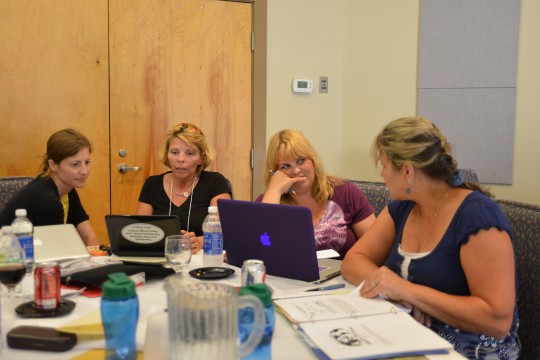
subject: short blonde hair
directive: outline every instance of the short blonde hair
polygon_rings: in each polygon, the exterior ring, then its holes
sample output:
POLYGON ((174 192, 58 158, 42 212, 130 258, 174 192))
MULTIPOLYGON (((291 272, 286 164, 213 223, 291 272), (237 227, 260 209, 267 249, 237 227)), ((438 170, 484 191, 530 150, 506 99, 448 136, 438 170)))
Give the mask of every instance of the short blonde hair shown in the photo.
MULTIPOLYGON (((265 186, 268 187, 273 174, 269 171, 274 171, 278 170, 279 162, 279 158, 305 158, 310 159, 313 163, 315 177, 312 189, 312 195, 319 204, 332 197, 334 192, 333 186, 343 182, 339 178, 329 175, 325 171, 323 163, 314 148, 300 131, 289 129, 285 129, 272 136, 268 146, 266 158, 266 168, 264 172, 264 176, 265 186)), ((288 193, 281 196, 281 202, 290 204, 294 203, 292 197, 288 193)))
POLYGON ((199 173, 210 165, 215 160, 215 150, 211 147, 203 133, 202 130, 195 125, 190 123, 180 123, 170 128, 167 133, 167 137, 160 152, 159 159, 164 165, 170 168, 170 165, 168 159, 168 154, 170 143, 173 138, 177 138, 185 142, 188 146, 198 150, 201 154, 202 162, 197 168, 197 173, 199 173))

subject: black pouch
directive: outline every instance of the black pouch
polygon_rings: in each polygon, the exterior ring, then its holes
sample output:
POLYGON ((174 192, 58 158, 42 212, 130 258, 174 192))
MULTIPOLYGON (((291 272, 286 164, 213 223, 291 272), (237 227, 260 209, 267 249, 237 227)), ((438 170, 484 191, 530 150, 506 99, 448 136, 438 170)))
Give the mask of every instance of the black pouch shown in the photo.
POLYGON ((77 272, 70 275, 64 276, 61 279, 61 283, 68 286, 86 287, 90 289, 100 289, 104 281, 108 280, 108 274, 118 272, 125 272, 128 276, 143 272, 145 273, 145 279, 148 280, 154 278, 162 278, 175 273, 174 270, 160 266, 140 264, 135 265, 121 264, 112 264, 88 270, 77 272))
POLYGON ((77 337, 75 334, 59 331, 53 328, 46 327, 22 325, 11 329, 7 334, 7 343, 10 348, 36 350, 56 352, 63 352, 71 349, 77 344, 77 337))

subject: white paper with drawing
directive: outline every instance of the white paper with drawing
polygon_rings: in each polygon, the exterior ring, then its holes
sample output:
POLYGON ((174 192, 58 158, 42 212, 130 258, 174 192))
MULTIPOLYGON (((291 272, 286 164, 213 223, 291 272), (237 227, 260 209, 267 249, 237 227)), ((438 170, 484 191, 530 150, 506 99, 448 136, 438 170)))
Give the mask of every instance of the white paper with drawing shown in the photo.
POLYGON ((317 356, 323 359, 373 359, 398 356, 443 353, 452 348, 452 345, 424 326, 394 304, 383 299, 365 299, 358 294, 360 288, 356 288, 353 292, 345 294, 339 294, 275 300, 275 303, 291 322, 298 324, 298 331, 317 356))

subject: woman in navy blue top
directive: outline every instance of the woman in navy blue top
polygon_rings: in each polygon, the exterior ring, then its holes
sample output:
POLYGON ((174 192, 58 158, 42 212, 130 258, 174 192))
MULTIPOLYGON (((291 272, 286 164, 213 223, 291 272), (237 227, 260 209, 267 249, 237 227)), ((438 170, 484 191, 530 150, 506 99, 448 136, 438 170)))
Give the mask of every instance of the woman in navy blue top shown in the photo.
POLYGON ((517 283, 511 229, 508 221, 489 193, 476 184, 465 182, 451 154, 451 146, 436 126, 428 120, 420 117, 409 117, 396 120, 387 125, 375 140, 372 152, 376 161, 382 165, 381 173, 393 199, 387 208, 383 210, 373 225, 346 255, 342 267, 343 277, 355 284, 364 282, 360 294, 368 298, 382 296, 410 307, 415 318, 450 342, 457 351, 469 359, 518 359, 520 349, 517 331, 519 324, 516 300, 517 283))

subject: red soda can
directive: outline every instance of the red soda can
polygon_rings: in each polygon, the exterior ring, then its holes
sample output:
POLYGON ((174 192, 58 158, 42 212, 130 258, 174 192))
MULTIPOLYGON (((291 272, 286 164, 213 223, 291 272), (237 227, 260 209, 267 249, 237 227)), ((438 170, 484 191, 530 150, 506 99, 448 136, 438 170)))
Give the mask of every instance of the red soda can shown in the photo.
POLYGON ((60 268, 57 262, 45 262, 37 265, 34 272, 34 307, 43 311, 53 311, 58 309, 60 305, 60 268))
POLYGON ((266 278, 266 269, 263 260, 250 259, 243 262, 242 271, 242 286, 248 286, 260 283, 264 283, 266 278))

